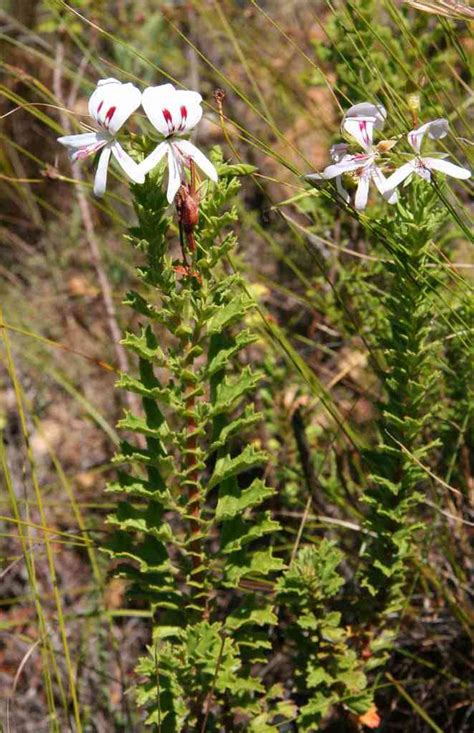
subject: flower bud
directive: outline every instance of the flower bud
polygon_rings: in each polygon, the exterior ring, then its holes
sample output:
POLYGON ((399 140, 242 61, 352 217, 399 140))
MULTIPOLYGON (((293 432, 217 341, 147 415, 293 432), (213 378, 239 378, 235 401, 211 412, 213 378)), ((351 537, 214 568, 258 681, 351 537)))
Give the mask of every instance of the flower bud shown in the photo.
POLYGON ((418 92, 414 92, 407 95, 407 105, 412 115, 418 115, 420 110, 421 106, 420 94, 418 92))

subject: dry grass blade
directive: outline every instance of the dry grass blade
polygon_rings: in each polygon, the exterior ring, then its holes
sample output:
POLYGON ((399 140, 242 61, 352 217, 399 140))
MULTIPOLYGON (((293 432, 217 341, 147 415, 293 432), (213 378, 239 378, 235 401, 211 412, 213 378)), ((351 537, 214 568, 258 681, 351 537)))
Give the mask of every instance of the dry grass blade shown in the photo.
MULTIPOLYGON (((25 654, 16 672, 12 687, 11 698, 14 697, 18 682, 20 678, 21 674, 29 659, 37 647, 41 643, 41 639, 39 638, 31 645, 25 654)), ((7 733, 11 733, 12 731, 10 724, 11 713, 10 708, 10 697, 11 696, 7 697, 6 714, 6 729, 7 733)))
POLYGON ((414 8, 425 12, 455 19, 474 20, 474 9, 470 7, 464 2, 457 0, 429 0, 425 1, 417 0, 404 0, 404 2, 414 8))

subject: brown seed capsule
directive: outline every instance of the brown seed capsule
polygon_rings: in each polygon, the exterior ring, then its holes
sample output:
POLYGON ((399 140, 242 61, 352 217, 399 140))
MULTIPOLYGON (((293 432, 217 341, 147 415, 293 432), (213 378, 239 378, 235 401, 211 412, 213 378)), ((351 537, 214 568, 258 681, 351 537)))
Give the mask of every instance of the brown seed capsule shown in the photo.
POLYGON ((197 202, 188 189, 188 185, 182 185, 178 192, 176 200, 176 206, 179 219, 186 233, 191 233, 198 223, 199 217, 199 207, 197 202))
POLYGON ((216 103, 220 108, 226 96, 226 94, 224 90, 220 88, 218 88, 214 91, 213 95, 216 103))

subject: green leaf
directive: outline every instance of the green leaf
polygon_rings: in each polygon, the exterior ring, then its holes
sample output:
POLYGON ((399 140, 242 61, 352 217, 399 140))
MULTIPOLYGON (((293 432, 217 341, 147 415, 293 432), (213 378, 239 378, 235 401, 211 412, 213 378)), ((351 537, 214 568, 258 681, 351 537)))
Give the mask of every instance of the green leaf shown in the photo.
MULTIPOLYGON (((232 587, 236 587, 243 578, 258 576, 266 576, 271 573, 281 571, 284 567, 283 561, 279 558, 274 557, 271 548, 265 550, 255 551, 250 554, 244 551, 232 554, 227 560, 224 567, 225 577, 225 584, 232 587)), ((273 590, 273 584, 268 585, 269 592, 273 590)))
POLYGON ((158 504, 152 503, 144 510, 135 508, 130 503, 120 502, 117 508, 116 513, 107 517, 107 523, 117 525, 124 530, 132 530, 150 535, 163 542, 167 543, 171 542, 176 543, 176 538, 169 524, 162 519, 163 510, 158 504))
POLYGON ((270 605, 262 608, 257 607, 257 602, 254 597, 249 596, 247 600, 234 611, 227 616, 225 622, 225 627, 231 631, 235 631, 249 625, 265 626, 267 625, 272 626, 276 624, 278 620, 270 605))
POLYGON ((239 455, 233 458, 227 455, 218 459, 216 462, 213 473, 208 483, 208 491, 220 483, 243 472, 255 467, 264 464, 268 459, 267 455, 264 451, 256 450, 252 445, 247 445, 239 455))
POLYGON ((209 454, 221 447, 225 446, 229 439, 235 435, 242 435, 246 429, 259 422, 262 418, 262 413, 256 413, 253 404, 245 406, 243 414, 221 428, 209 449, 209 454))
POLYGON ((366 687, 367 680, 364 674, 360 671, 354 670, 343 672, 338 673, 338 680, 344 684, 349 691, 354 692, 358 692, 362 690, 366 687))
POLYGON ((280 528, 279 523, 272 519, 269 512, 266 512, 254 519, 254 523, 245 522, 239 517, 226 521, 223 525, 221 536, 221 546, 222 552, 226 554, 235 552, 239 550, 245 545, 261 537, 265 534, 277 532, 280 528))
POLYGON ((105 491, 110 492, 118 493, 122 492, 131 496, 143 497, 150 499, 158 495, 162 495, 166 488, 163 479, 155 474, 153 482, 142 478, 134 477, 119 471, 117 481, 111 482, 107 484, 105 491))
POLYGON ((121 374, 116 383, 117 388, 122 388, 148 398, 156 400, 165 404, 176 403, 176 399, 169 389, 160 387, 146 387, 142 381, 127 374, 121 374))
POLYGON ((333 704, 337 701, 337 697, 333 694, 329 695, 325 693, 321 692, 315 694, 307 704, 300 709, 299 728, 306 733, 312 733, 319 728, 315 727, 328 712, 333 704))
POLYGON ((241 398, 250 391, 254 390, 262 378, 262 374, 257 372, 253 372, 250 367, 246 367, 242 371, 236 378, 230 379, 226 377, 216 388, 216 393, 215 400, 213 401, 211 414, 214 416, 224 412, 228 412, 235 402, 241 398))
POLYGON ((236 353, 250 344, 255 342, 259 337, 255 334, 247 330, 243 330, 236 336, 233 344, 226 348, 220 349, 216 355, 212 358, 207 366, 203 370, 208 376, 212 376, 216 372, 224 368, 228 365, 229 361, 236 353))
POLYGON ((206 324, 208 335, 220 333, 223 329, 242 319, 245 313, 252 306, 252 302, 245 294, 237 294, 231 301, 224 306, 219 306, 214 315, 210 317, 206 324))
POLYGON ((306 683, 309 688, 316 688, 322 684, 331 684, 335 679, 329 674, 321 667, 319 667, 309 672, 307 676, 306 683))
POLYGON ((151 536, 147 536, 142 543, 134 543, 131 537, 125 531, 114 533, 107 545, 107 551, 116 558, 133 560, 136 563, 141 573, 165 571, 169 573, 170 567, 170 563, 168 554, 162 542, 151 536))
POLYGON ((238 164, 233 164, 221 163, 218 167, 219 176, 225 177, 242 176, 249 175, 257 171, 259 169, 253 165, 240 163, 238 164))
POLYGON ((227 485, 221 490, 215 512, 215 520, 218 522, 243 514, 248 507, 253 507, 258 505, 274 494, 274 490, 259 479, 255 479, 249 487, 242 491, 236 486, 228 487, 227 485))
POLYGON ((150 326, 143 327, 139 334, 129 333, 122 339, 121 343, 144 359, 162 364, 166 363, 166 357, 158 343, 156 338, 150 326))
POLYGON ((126 410, 123 418, 117 423, 117 427, 122 428, 131 432, 134 432, 158 439, 167 437, 170 431, 164 419, 158 421, 157 427, 155 427, 149 424, 150 422, 148 418, 139 417, 126 410))

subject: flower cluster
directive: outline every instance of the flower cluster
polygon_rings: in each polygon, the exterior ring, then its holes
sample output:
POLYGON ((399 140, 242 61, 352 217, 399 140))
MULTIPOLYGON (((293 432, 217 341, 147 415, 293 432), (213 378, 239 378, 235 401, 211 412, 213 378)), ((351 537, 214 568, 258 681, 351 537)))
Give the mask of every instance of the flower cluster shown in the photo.
POLYGON ((342 176, 348 174, 357 183, 353 206, 360 211, 366 209, 371 182, 390 204, 396 203, 398 199, 397 187, 413 173, 427 180, 431 180, 431 171, 438 171, 459 179, 468 179, 472 172, 443 159, 447 156, 442 153, 435 153, 429 157, 421 156, 421 144, 426 133, 432 139, 439 139, 446 136, 449 128, 448 121, 441 118, 427 123, 408 133, 408 142, 417 155, 386 178, 379 163, 382 155, 392 149, 396 142, 383 140, 377 145, 373 144, 374 131, 383 129, 387 115, 386 109, 382 106, 365 102, 353 106, 345 113, 341 129, 359 145, 363 152, 349 153, 349 143, 339 143, 333 146, 330 151, 332 162, 323 172, 307 175, 306 179, 310 181, 335 180, 337 192, 346 203, 350 203, 350 197, 342 183, 342 176))
POLYGON ((168 181, 167 196, 169 203, 173 201, 179 188, 185 181, 185 170, 190 167, 192 160, 212 181, 218 181, 215 167, 197 147, 187 140, 180 138, 196 126, 202 116, 201 95, 193 91, 176 90, 171 83, 148 88, 142 93, 133 83, 122 83, 112 77, 99 81, 89 100, 89 112, 99 127, 99 131, 60 137, 58 141, 70 149, 70 157, 74 161, 83 159, 101 150, 94 182, 94 192, 98 197, 105 193, 108 165, 112 154, 128 178, 137 183, 143 183, 147 174, 167 155, 168 169, 168 181), (123 125, 141 104, 149 120, 164 139, 148 157, 140 163, 135 162, 119 143, 117 136, 123 125))

